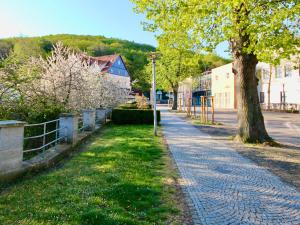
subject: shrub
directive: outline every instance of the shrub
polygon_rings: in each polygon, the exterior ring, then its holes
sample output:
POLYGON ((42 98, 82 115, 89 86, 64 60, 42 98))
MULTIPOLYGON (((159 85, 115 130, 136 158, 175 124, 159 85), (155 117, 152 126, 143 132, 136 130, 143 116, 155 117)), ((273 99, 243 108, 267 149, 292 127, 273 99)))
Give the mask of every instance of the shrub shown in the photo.
POLYGON ((137 109, 137 105, 134 101, 134 103, 128 103, 120 105, 118 108, 123 109, 137 109))
POLYGON ((148 101, 146 97, 144 96, 137 96, 135 97, 136 101, 136 104, 139 109, 151 109, 151 105, 147 103, 149 102, 148 101))
MULTIPOLYGON (((135 109, 114 109, 112 112, 112 122, 116 124, 153 124, 153 110, 148 110, 150 109, 145 110, 135 109)), ((160 121, 160 111, 157 111, 157 118, 158 124, 160 121)))

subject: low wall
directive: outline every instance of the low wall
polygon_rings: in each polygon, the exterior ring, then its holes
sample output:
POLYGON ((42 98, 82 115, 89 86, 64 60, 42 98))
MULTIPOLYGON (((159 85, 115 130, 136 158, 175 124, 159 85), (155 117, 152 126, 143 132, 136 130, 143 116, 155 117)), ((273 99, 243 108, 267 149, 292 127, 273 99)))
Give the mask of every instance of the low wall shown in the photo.
POLYGON ((60 123, 60 127, 57 132, 58 140, 61 142, 32 158, 28 160, 23 160, 24 127, 26 123, 17 121, 0 121, 0 183, 11 181, 25 174, 42 170, 51 167, 71 153, 75 147, 79 145, 87 138, 100 129, 107 120, 110 115, 111 110, 105 109, 105 113, 98 113, 98 117, 96 118, 97 110, 83 110, 83 126, 81 131, 79 133, 78 122, 78 116, 73 114, 62 114, 59 119, 60 123))

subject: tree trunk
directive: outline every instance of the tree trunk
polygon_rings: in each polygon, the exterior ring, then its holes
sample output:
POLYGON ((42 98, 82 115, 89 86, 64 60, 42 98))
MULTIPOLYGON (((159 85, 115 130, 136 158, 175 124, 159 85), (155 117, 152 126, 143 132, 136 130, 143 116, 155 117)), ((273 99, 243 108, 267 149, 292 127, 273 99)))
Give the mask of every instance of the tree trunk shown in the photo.
POLYGON ((174 98, 173 101, 172 110, 177 110, 178 100, 178 87, 173 87, 173 94, 174 98))
POLYGON ((238 128, 237 139, 243 142, 258 143, 268 142, 272 140, 267 133, 264 123, 264 119, 260 107, 257 88, 258 80, 255 75, 255 71, 258 61, 255 55, 251 54, 243 53, 240 51, 233 49, 233 55, 234 59, 233 66, 233 71, 237 79, 237 89, 238 111, 238 128))

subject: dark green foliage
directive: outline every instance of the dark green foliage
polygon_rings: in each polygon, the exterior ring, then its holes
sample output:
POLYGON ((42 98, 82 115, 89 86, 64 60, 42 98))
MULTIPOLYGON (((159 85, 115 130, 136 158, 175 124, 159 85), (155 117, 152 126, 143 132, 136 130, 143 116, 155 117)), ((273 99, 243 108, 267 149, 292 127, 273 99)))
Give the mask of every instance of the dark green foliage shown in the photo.
POLYGON ((46 53, 48 54, 49 53, 53 50, 53 43, 50 41, 46 39, 41 39, 40 41, 40 45, 41 47, 45 52, 46 53))
POLYGON ((0 40, 0 61, 8 57, 11 51, 13 46, 12 43, 11 43, 7 41, 0 40))
MULTIPOLYGON (((141 109, 114 109, 112 112, 112 119, 113 123, 118 124, 153 124, 154 119, 153 118, 153 110, 148 110, 150 109, 145 110, 141 109)), ((157 114, 157 118, 158 124, 160 121, 160 112, 158 109, 157 114)))

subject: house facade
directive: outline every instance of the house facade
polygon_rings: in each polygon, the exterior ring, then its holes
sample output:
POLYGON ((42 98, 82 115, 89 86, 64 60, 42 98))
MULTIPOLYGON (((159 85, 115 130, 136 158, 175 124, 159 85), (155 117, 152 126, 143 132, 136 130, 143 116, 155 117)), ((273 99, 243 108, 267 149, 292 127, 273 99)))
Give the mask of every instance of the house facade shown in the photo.
POLYGON ((94 63, 99 66, 100 74, 104 75, 104 74, 108 75, 107 77, 112 80, 119 83, 122 89, 123 88, 131 90, 131 85, 130 76, 125 64, 124 60, 122 59, 121 55, 115 54, 113 55, 108 55, 97 57, 88 57, 88 59, 90 63, 94 63))
POLYGON ((270 109, 297 109, 300 104, 300 70, 297 64, 289 61, 282 61, 280 65, 274 66, 264 63, 259 63, 257 66, 257 73, 260 78, 260 82, 258 87, 259 97, 260 102, 263 108, 267 110, 269 102, 268 99, 270 99, 270 109))
POLYGON ((211 93, 215 98, 215 108, 224 109, 235 109, 237 108, 236 87, 236 78, 233 73, 232 70, 232 63, 231 63, 212 69, 211 78, 212 82, 211 89, 211 93))

